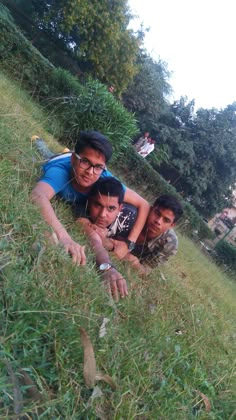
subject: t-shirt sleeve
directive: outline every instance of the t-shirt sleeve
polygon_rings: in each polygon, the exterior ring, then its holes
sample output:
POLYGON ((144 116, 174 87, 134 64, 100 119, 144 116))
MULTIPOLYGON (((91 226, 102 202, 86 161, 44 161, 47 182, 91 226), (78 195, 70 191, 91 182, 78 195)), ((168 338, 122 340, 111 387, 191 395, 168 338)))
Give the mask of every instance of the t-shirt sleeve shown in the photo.
POLYGON ((59 193, 70 181, 68 173, 68 171, 64 168, 56 164, 52 165, 48 165, 46 164, 43 168, 44 172, 39 181, 44 182, 48 184, 52 187, 55 192, 55 194, 59 193))

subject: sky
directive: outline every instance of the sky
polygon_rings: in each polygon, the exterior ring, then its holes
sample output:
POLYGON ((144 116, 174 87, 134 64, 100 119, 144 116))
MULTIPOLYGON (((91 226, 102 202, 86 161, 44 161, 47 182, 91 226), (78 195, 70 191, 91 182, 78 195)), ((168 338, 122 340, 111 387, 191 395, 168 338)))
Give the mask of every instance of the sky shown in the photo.
POLYGON ((168 63, 168 69, 172 74, 169 82, 174 92, 171 100, 178 99, 182 96, 187 96, 189 100, 195 99, 195 110, 200 107, 207 108, 223 108, 236 100, 236 0, 129 0, 129 5, 133 13, 141 17, 133 21, 132 26, 135 30, 142 21, 145 27, 150 27, 150 31, 145 35, 145 46, 154 59, 160 59, 168 63))

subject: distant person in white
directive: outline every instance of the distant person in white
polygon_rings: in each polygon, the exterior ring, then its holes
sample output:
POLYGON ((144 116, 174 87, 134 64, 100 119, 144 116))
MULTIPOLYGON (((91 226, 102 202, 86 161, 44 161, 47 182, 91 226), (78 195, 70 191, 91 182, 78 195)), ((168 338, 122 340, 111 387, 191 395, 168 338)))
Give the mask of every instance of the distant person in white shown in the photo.
POLYGON ((145 132, 143 136, 140 137, 134 145, 134 146, 138 153, 141 148, 142 147, 148 142, 149 134, 148 132, 145 132))
POLYGON ((154 140, 150 138, 149 137, 147 143, 142 146, 138 152, 141 156, 145 158, 148 155, 154 150, 155 146, 156 140, 154 140))

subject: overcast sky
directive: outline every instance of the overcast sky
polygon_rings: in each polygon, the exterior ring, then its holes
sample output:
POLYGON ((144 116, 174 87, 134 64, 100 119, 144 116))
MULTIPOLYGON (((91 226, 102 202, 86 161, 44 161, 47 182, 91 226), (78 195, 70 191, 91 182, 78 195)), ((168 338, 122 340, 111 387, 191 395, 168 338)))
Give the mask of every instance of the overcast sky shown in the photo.
POLYGON ((185 94, 190 100, 195 99, 196 107, 214 108, 222 108, 236 100, 236 0, 129 0, 130 8, 141 17, 132 24, 136 27, 142 20, 145 27, 150 27, 150 32, 146 34, 145 46, 154 58, 160 58, 168 63, 168 68, 172 73, 170 83, 174 91, 173 99, 185 94))

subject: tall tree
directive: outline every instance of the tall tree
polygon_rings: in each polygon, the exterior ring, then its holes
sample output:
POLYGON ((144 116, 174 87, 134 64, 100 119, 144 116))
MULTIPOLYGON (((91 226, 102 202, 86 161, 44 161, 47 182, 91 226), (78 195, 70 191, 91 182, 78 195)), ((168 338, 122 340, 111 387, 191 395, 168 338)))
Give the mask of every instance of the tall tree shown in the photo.
POLYGON ((228 205, 232 199, 232 187, 236 181, 236 103, 234 103, 221 110, 212 109, 208 110, 200 109, 197 113, 195 119, 191 123, 192 136, 196 158, 194 169, 191 174, 191 183, 199 183, 200 194, 198 194, 198 198, 193 194, 193 201, 198 209, 203 212, 210 214, 228 205))
POLYGON ((158 138, 159 144, 166 146, 169 158, 168 162, 157 166, 154 161, 152 163, 155 168, 159 172, 175 186, 177 190, 183 194, 199 211, 202 215, 209 216, 226 206, 228 206, 232 198, 232 191, 236 181, 236 103, 228 106, 224 110, 210 109, 212 110, 201 109, 194 113, 194 101, 188 101, 188 98, 182 97, 164 110, 159 117, 158 126, 159 133, 158 138))
POLYGON ((141 51, 137 58, 138 72, 122 96, 123 102, 126 107, 129 111, 134 112, 137 118, 139 127, 141 132, 148 131, 154 138, 159 132, 158 123, 160 116, 168 106, 167 97, 171 91, 171 87, 168 80, 169 80, 170 75, 168 71, 166 63, 159 61, 158 62, 144 52, 141 51))
MULTIPOLYGON (((204 215, 209 216, 229 204, 232 197, 232 187, 236 181, 236 102, 222 110, 213 109, 209 110, 205 109, 201 109, 194 113, 194 101, 187 102, 187 98, 182 98, 170 106, 169 112, 162 116, 160 127, 160 141, 168 145, 171 166, 177 170, 172 181, 177 189, 204 215)), ((164 175, 168 172, 166 166, 159 169, 164 175)))
POLYGON ((48 51, 49 44, 46 39, 55 42, 56 46, 67 50, 79 64, 82 71, 87 73, 107 84, 114 86, 118 95, 126 88, 137 71, 136 56, 144 35, 142 31, 135 34, 128 26, 132 16, 129 10, 127 0, 46 0, 48 2, 32 0, 3 0, 14 11, 14 15, 30 36, 36 45, 41 45, 47 53, 50 60, 50 54, 55 55, 55 51, 48 51), (44 36, 46 42, 40 44, 40 37, 36 32, 44 36), (27 13, 27 19, 24 18, 27 13))

